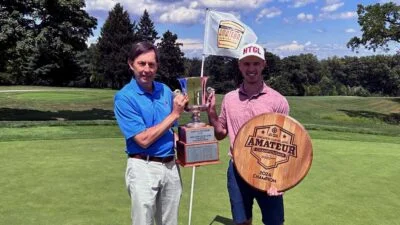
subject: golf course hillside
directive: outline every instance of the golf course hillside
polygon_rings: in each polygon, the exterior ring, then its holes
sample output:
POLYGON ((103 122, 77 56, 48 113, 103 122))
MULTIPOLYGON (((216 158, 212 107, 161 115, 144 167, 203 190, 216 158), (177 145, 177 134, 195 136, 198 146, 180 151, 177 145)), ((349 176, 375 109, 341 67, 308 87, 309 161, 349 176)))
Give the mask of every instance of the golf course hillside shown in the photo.
MULTIPOLYGON (((130 223, 130 202, 124 182, 124 176, 126 164, 125 141, 116 123, 113 111, 113 98, 116 91, 107 89, 66 88, 31 86, 0 86, 0 93, 0 224, 19 225, 121 225, 130 223)), ((313 149, 313 161, 308 174, 299 184, 285 193, 285 225, 393 225, 400 224, 397 213, 400 203, 400 97, 310 96, 303 97, 287 96, 290 107, 290 116, 304 125, 311 137, 313 149)), ((229 200, 226 188, 226 170, 229 159, 228 153, 229 143, 227 138, 219 142, 220 163, 196 168, 192 215, 192 225, 232 225, 229 200)), ((179 214, 179 225, 187 224, 188 218, 192 168, 181 168, 183 188, 179 214)), ((189 112, 180 117, 179 124, 186 124, 191 120, 189 112)), ((253 225, 261 224, 259 210, 253 210, 254 216, 253 225)), ((218 110, 224 95, 217 95, 218 110)), ((202 120, 207 121, 207 113, 201 113, 202 120)))

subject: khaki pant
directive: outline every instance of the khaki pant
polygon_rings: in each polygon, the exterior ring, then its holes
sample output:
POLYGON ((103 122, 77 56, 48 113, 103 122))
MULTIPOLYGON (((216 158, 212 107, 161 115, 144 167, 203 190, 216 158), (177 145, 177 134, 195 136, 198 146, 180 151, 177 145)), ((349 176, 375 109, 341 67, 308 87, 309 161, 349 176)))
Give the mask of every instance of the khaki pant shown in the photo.
POLYGON ((132 225, 153 225, 154 221, 158 225, 178 225, 178 213, 179 203, 182 191, 182 184, 180 174, 179 167, 174 160, 168 163, 156 162, 133 158, 128 158, 125 178, 128 191, 131 198, 131 209, 132 225))

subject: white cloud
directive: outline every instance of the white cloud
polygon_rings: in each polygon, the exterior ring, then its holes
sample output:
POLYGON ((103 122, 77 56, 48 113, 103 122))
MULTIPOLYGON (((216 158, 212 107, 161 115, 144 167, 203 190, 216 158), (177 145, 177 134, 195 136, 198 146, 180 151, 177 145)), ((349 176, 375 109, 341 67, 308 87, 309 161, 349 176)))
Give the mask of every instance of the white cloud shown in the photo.
POLYGON ((293 43, 282 45, 276 48, 277 50, 282 51, 303 51, 305 47, 305 46, 300 44, 296 41, 291 42, 293 43))
POLYGON ((344 12, 337 15, 337 18, 340 19, 349 19, 357 17, 357 13, 354 11, 347 11, 349 12, 344 12))
POLYGON ((297 15, 297 19, 304 22, 312 22, 313 20, 313 16, 314 15, 310 14, 301 13, 297 15))
POLYGON ((150 13, 149 14, 165 12, 178 7, 185 2, 160 2, 152 0, 136 0, 133 2, 130 0, 86 0, 86 9, 89 11, 99 10, 104 11, 109 11, 116 5, 114 4, 120 3, 126 11, 127 10, 130 14, 137 15, 142 15, 145 9, 150 13))
POLYGON ((341 19, 350 19, 355 18, 357 17, 357 13, 354 11, 347 11, 349 12, 345 12, 334 14, 323 13, 318 16, 322 19, 330 19, 334 20, 341 19))
POLYGON ((266 8, 262 10, 261 11, 257 16, 256 21, 260 21, 261 19, 265 17, 266 18, 271 18, 276 17, 282 14, 282 11, 279 9, 275 7, 271 7, 273 8, 266 8))
POLYGON ((302 7, 309 4, 316 2, 316 0, 295 0, 292 2, 294 2, 292 6, 292 7, 297 8, 302 7))
POLYGON ((193 8, 192 9, 198 8, 199 4, 198 2, 194 1, 190 3, 189 8, 193 8))
POLYGON ((181 47, 182 50, 199 50, 203 49, 203 40, 197 39, 179 39, 175 42, 180 43, 184 44, 181 47))
MULTIPOLYGON (((90 12, 93 11, 101 11, 108 12, 119 2, 131 16, 139 16, 143 15, 144 10, 147 10, 154 22, 168 23, 191 24, 198 23, 201 18, 200 18, 205 12, 205 8, 210 8, 218 10, 222 10, 226 12, 231 13, 240 19, 240 12, 244 10, 252 10, 262 8, 265 4, 274 1, 272 0, 245 0, 247 1, 239 0, 199 0, 195 1, 189 0, 134 0, 136 1, 128 0, 86 0, 86 10, 90 12)), ((270 18, 271 14, 265 14, 264 17, 270 18)), ((270 13, 279 13, 277 10, 270 13)))
POLYGON ((283 18, 283 22, 287 24, 291 24, 294 22, 289 18, 285 18, 287 17, 283 18))
POLYGON ((275 42, 275 43, 272 42, 268 43, 266 47, 268 51, 279 56, 281 59, 290 56, 309 53, 314 55, 320 59, 324 59, 335 56, 341 57, 346 56, 365 56, 373 54, 387 54, 391 55, 395 54, 395 49, 389 53, 378 50, 374 53, 372 50, 368 50, 361 48, 358 53, 352 51, 346 47, 346 44, 341 43, 325 43, 327 44, 319 43, 320 44, 311 43, 311 41, 308 41, 303 44, 298 43, 297 41, 293 41, 292 43, 288 44, 284 44, 275 42))
POLYGON ((331 5, 337 3, 338 3, 342 0, 325 0, 326 4, 327 5, 331 5))
POLYGON ((190 58, 201 58, 203 51, 203 40, 197 39, 179 39, 178 38, 177 43, 182 43, 181 49, 184 54, 185 57, 190 58))
POLYGON ((188 23, 190 24, 195 23, 199 21, 200 16, 204 14, 204 10, 191 9, 184 7, 180 7, 177 9, 175 9, 165 13, 161 14, 159 18, 161 23, 182 23, 180 24, 188 23))
POLYGON ((205 9, 200 6, 198 1, 180 0, 159 1, 153 0, 135 0, 133 3, 132 0, 86 0, 86 10, 91 11, 110 11, 118 1, 130 15, 134 15, 139 16, 143 15, 144 10, 147 10, 150 15, 152 20, 156 22, 169 23, 169 22, 176 23, 181 23, 185 24, 198 23, 199 17, 205 13, 205 9))
POLYGON ((146 9, 150 15, 152 15, 165 12, 172 10, 173 10, 178 7, 177 4, 171 3, 162 3, 142 0, 133 2, 132 4, 132 1, 126 0, 121 0, 119 1, 124 2, 124 8, 125 8, 131 13, 135 15, 139 15, 141 16, 146 9))
POLYGON ((199 0, 200 3, 206 7, 212 8, 215 9, 241 9, 239 10, 246 9, 253 9, 258 8, 265 4, 266 3, 273 1, 271 0, 244 0, 246 1, 240 0, 199 0))
POLYGON ((92 36, 88 38, 86 42, 86 45, 89 46, 92 44, 96 44, 98 40, 98 36, 92 36))
POLYGON ((116 0, 86 0, 86 10, 103 10, 107 11, 113 8, 114 6, 117 2, 116 0))
POLYGON ((337 2, 339 3, 328 4, 321 9, 321 11, 326 12, 331 12, 335 11, 339 8, 343 6, 345 4, 342 2, 337 2))
POLYGON ((391 2, 395 3, 399 5, 400 4, 400 0, 380 0, 380 3, 387 3, 391 2))
POLYGON ((347 33, 355 33, 356 31, 356 30, 352 28, 349 28, 344 31, 347 33))

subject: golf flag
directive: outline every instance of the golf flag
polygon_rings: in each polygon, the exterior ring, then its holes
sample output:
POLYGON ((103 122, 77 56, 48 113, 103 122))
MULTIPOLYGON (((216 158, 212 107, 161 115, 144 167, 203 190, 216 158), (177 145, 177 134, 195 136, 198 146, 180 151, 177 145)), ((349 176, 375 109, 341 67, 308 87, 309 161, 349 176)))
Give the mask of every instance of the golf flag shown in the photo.
POLYGON ((247 44, 251 43, 255 43, 257 41, 257 37, 253 30, 239 20, 233 15, 229 13, 219 12, 211 10, 207 10, 206 15, 205 30, 204 39, 203 54, 208 55, 212 55, 227 56, 237 58, 239 58, 240 54, 241 47, 247 44))

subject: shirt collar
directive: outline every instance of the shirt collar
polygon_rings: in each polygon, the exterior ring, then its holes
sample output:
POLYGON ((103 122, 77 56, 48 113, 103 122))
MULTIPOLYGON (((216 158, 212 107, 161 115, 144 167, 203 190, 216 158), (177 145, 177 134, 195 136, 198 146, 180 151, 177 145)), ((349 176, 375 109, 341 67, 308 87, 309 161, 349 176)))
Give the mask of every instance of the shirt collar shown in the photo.
MULTIPOLYGON (((144 90, 137 82, 136 79, 132 78, 130 84, 130 85, 134 91, 136 91, 138 94, 143 95, 147 93, 148 95, 149 93, 144 90)), ((152 95, 153 95, 161 91, 161 84, 157 82, 153 81, 153 85, 154 89, 152 95)))
MULTIPOLYGON (((258 93, 253 96, 258 96, 264 94, 266 94, 268 89, 266 84, 264 83, 266 82, 263 82, 263 86, 262 90, 258 93)), ((245 89, 244 88, 244 83, 242 83, 241 85, 240 83, 239 92, 239 93, 243 94, 248 96, 248 95, 245 89)), ((250 95, 249 97, 251 97, 250 95)))

